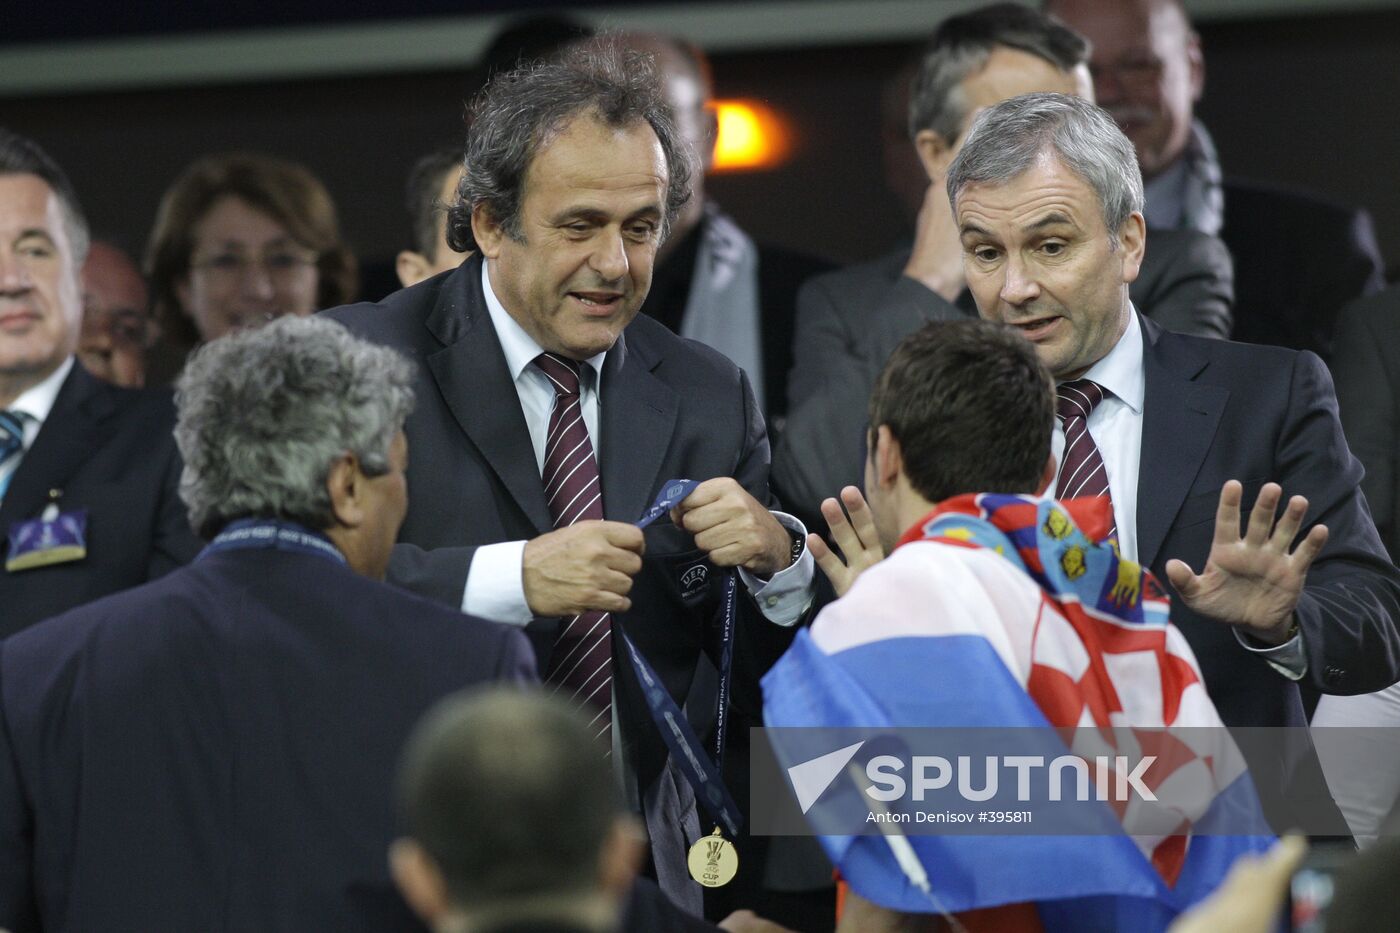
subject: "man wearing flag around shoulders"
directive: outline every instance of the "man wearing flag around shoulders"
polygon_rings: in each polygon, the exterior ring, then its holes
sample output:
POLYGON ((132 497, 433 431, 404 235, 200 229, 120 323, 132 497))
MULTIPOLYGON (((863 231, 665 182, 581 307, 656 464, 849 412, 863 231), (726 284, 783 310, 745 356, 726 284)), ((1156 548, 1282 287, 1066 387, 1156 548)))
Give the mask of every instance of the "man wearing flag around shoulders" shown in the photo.
MULTIPOLYGON (((1056 393, 1034 348, 1009 327, 983 322, 932 324, 905 340, 886 366, 872 397, 866 504, 854 488, 843 491, 849 522, 832 499, 823 508, 845 562, 814 540, 808 544, 842 598, 828 606, 764 680, 766 721, 769 727, 1056 727, 1072 754, 1081 754, 1082 742, 1127 726, 1153 730, 1209 726, 1228 744, 1190 647, 1167 619, 1168 602, 1155 578, 1106 540, 1113 523, 1109 502, 1101 497, 1062 503, 1039 497, 1056 475, 1050 444, 1056 393)), ((1237 856, 1268 847, 1268 835, 1196 834, 1220 826, 1221 814, 1253 814, 1249 827, 1263 827, 1254 790, 1232 745, 1169 763, 1147 781, 1162 795, 1148 818, 1131 803, 1098 836, 907 836, 900 840, 920 865, 912 870, 882 835, 823 835, 822 842, 856 895, 851 902, 866 930, 873 914, 949 912, 968 930, 1117 929, 1163 931, 1180 912, 1210 895, 1237 856), (1174 797, 1159 784, 1169 778, 1205 792, 1174 797)), ((784 767, 794 763, 780 728, 768 733, 784 767)), ((1291 541, 1299 518, 1288 511, 1273 534, 1291 541)))

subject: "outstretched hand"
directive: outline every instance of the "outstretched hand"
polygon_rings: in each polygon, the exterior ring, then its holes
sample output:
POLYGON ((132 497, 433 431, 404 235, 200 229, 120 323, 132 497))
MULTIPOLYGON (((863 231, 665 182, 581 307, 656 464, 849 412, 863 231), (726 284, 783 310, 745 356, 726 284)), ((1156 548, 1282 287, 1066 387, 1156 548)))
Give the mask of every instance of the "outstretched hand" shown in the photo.
POLYGON ((834 541, 845 560, 835 554, 820 535, 809 532, 807 546, 818 566, 830 580, 838 597, 845 594, 858 576, 885 556, 874 521, 873 515, 859 489, 853 486, 845 486, 840 493, 840 502, 834 498, 825 499, 821 505, 822 514, 827 523, 834 541))
POLYGON ((1241 483, 1231 479, 1222 487, 1216 519, 1214 537, 1205 567, 1197 574, 1182 560, 1172 559, 1166 565, 1166 575, 1188 607, 1200 613, 1246 629, 1250 635, 1269 644, 1280 644, 1289 639, 1294 610, 1301 594, 1308 569, 1325 544, 1328 534, 1326 526, 1316 524, 1290 552, 1309 505, 1303 496, 1292 496, 1278 522, 1273 521, 1283 491, 1277 483, 1268 483, 1260 490, 1243 536, 1240 531, 1241 483))

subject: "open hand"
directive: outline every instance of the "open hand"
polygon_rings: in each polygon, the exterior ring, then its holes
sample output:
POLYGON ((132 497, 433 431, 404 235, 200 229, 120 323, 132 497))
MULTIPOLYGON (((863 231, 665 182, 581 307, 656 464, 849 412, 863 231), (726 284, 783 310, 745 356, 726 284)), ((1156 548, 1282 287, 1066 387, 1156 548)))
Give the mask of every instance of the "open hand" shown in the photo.
POLYGON ((884 558, 885 554, 876 529, 873 516, 860 490, 854 486, 845 486, 840 493, 840 502, 834 498, 825 499, 821 505, 822 514, 827 523, 834 541, 844 557, 844 562, 827 545, 820 535, 808 534, 807 544, 818 566, 831 582, 838 597, 844 595, 861 573, 884 558))
POLYGON ((1269 644, 1286 642, 1308 569, 1328 539, 1326 526, 1316 524, 1290 553, 1291 545, 1301 526, 1309 503, 1303 496, 1293 496, 1276 524, 1273 520, 1283 491, 1277 483, 1268 483, 1261 488, 1243 536, 1240 532, 1241 483, 1231 479, 1222 487, 1211 549, 1201 574, 1196 574, 1182 560, 1172 559, 1165 565, 1168 578, 1189 608, 1216 619, 1245 628, 1250 635, 1269 644))

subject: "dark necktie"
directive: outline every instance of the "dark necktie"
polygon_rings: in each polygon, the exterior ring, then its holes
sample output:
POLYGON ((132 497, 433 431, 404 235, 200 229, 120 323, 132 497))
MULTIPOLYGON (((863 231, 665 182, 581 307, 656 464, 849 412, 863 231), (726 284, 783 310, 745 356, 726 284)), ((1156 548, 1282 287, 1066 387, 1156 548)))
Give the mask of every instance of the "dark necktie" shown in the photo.
POLYGON ((0 467, 8 462, 10 458, 17 455, 23 448, 23 417, 19 413, 0 409, 0 467))
MULTIPOLYGON (((1087 419, 1097 405, 1101 403, 1106 393, 1102 387, 1086 378, 1060 384, 1057 388, 1057 414, 1063 426, 1065 443, 1055 494, 1057 499, 1101 497, 1111 500, 1107 471, 1099 451, 1087 428, 1087 419)), ((1110 537, 1116 533, 1116 520, 1111 520, 1109 532, 1110 537)))
MULTIPOLYGON (((580 394, 580 363, 545 352, 532 361, 554 385, 556 396, 549 420, 542 475, 548 506, 556 530, 580 521, 604 518, 598 467, 582 413, 580 394)), ((595 711, 593 722, 597 737, 610 745, 611 713, 611 614, 592 610, 566 620, 557 637, 544 680, 579 704, 595 711)))

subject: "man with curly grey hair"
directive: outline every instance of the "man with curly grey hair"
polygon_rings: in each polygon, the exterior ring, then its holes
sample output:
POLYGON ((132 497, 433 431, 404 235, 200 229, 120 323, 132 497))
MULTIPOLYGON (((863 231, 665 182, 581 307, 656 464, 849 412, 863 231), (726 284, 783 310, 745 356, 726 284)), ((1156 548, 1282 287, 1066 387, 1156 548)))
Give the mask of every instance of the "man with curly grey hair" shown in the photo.
POLYGON ((0 928, 37 928, 414 930, 389 877, 382 854, 395 833, 389 802, 395 758, 418 717, 444 695, 487 680, 534 680, 534 658, 525 637, 511 628, 477 620, 379 582, 406 506, 404 420, 412 406, 411 365, 396 352, 360 341, 327 320, 285 317, 259 330, 230 335, 197 351, 179 382, 177 440, 187 460, 180 490, 199 529, 213 541, 194 563, 153 583, 89 604, 25 631, 0 646, 0 928))

